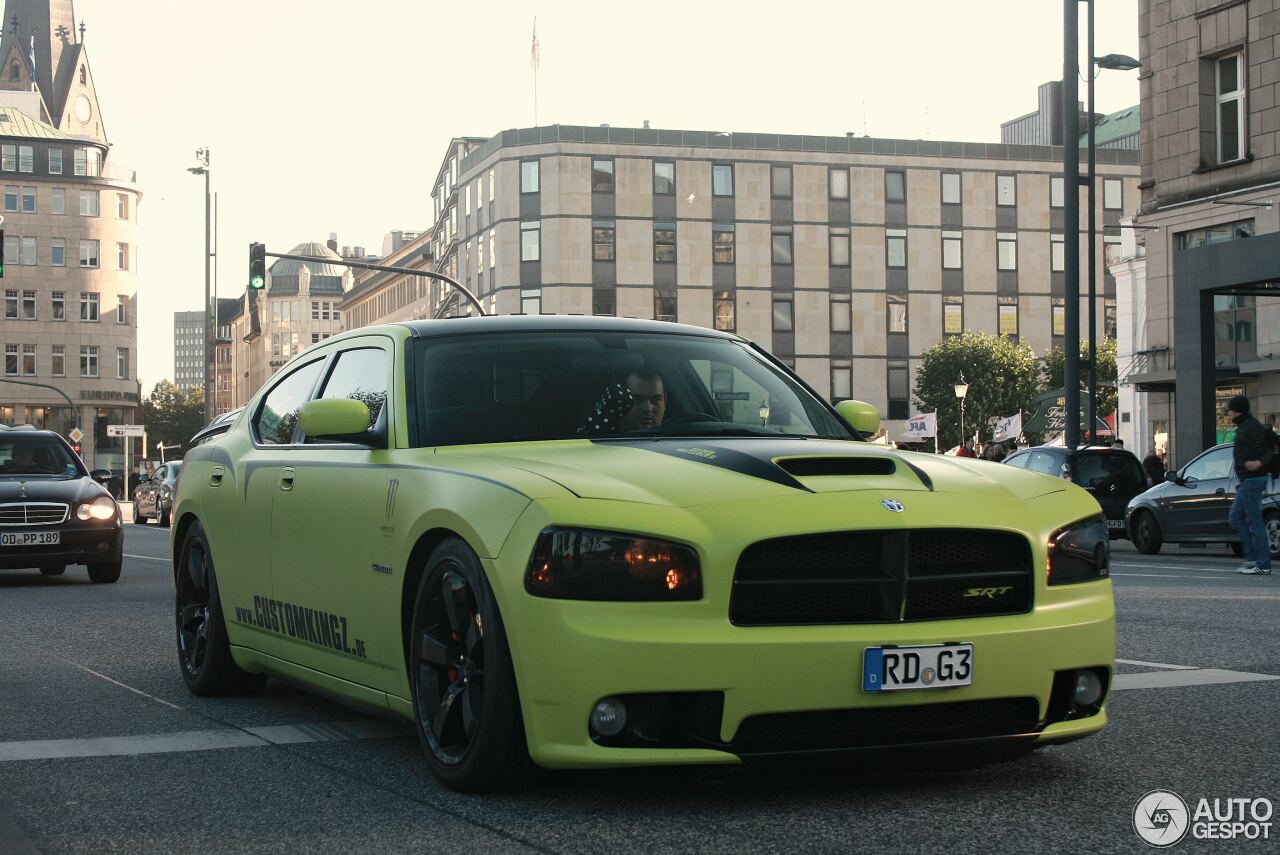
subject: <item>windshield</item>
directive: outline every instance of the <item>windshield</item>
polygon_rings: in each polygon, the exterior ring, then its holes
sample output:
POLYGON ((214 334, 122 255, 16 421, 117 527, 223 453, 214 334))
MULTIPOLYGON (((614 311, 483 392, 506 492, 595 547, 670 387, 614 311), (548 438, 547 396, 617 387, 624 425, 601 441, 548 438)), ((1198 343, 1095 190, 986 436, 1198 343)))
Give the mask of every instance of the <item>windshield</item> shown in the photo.
POLYGON ((81 465, 65 447, 54 438, 47 436, 16 436, 12 434, 0 435, 0 478, 27 477, 33 476, 74 478, 81 477, 85 474, 81 465))
POLYGON ((441 337, 418 348, 417 407, 425 430, 424 445, 441 445, 577 438, 603 439, 644 436, 792 436, 851 439, 853 434, 813 395, 740 341, 676 334, 592 332, 532 332, 441 337))

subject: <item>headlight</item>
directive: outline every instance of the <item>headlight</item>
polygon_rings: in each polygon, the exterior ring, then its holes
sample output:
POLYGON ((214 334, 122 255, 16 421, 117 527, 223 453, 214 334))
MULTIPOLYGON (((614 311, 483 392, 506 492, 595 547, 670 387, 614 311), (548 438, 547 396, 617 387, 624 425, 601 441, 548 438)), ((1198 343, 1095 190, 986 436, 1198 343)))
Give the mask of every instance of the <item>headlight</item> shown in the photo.
POLYGON ((89 503, 81 504, 77 509, 77 517, 82 520, 96 519, 105 520, 111 519, 116 514, 116 504, 110 497, 102 496, 89 503))
POLYGON ((1095 580, 1108 577, 1110 540, 1104 517, 1094 517, 1059 530, 1050 537, 1048 544, 1048 584, 1055 585, 1095 580))
POLYGON ((531 595, 550 598, 607 601, 675 601, 700 599, 703 594, 697 553, 687 546, 641 536, 602 531, 552 527, 544 530, 537 540, 526 575, 525 588, 531 595))

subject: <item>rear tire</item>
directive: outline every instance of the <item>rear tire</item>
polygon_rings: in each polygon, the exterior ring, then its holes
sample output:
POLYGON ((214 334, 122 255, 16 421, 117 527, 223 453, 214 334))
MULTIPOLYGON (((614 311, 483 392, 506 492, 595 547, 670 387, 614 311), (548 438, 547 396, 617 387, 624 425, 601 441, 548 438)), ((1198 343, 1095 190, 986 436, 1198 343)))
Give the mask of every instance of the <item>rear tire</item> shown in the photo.
POLYGON ((164 527, 169 527, 171 522, 171 516, 169 511, 161 506, 158 510, 157 521, 159 526, 164 527))
POLYGON ((1268 537, 1269 543, 1269 552, 1270 556, 1273 561, 1280 560, 1280 514, 1274 513, 1264 514, 1264 529, 1268 537))
POLYGON ((266 682, 266 675, 244 671, 235 664, 230 650, 212 557, 205 534, 200 524, 195 521, 187 531, 180 549, 178 565, 175 573, 176 605, 175 611, 177 646, 182 676, 190 691, 199 696, 215 696, 251 693, 261 688, 266 682))
POLYGON ((1132 536, 1132 541, 1140 553, 1151 555, 1159 553, 1163 542, 1158 523, 1153 514, 1148 511, 1140 511, 1135 514, 1131 524, 1132 536))
POLYGON ((66 569, 65 565, 44 565, 39 568, 41 574, 45 576, 55 576, 62 575, 66 569))

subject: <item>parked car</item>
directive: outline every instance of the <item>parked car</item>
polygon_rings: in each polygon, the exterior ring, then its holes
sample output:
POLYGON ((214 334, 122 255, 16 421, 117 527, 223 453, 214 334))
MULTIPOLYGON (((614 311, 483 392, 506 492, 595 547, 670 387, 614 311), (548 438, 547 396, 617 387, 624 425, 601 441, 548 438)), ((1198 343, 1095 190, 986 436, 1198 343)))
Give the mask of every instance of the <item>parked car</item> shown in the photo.
MULTIPOLYGON (((1225 443, 1205 451, 1177 471, 1167 473, 1166 480, 1133 499, 1127 508, 1127 524, 1130 538, 1141 553, 1157 554, 1164 543, 1221 543, 1229 545, 1239 554, 1241 550, 1239 537, 1229 524, 1228 517, 1238 483, 1232 460, 1232 444, 1225 443)), ((1263 517, 1273 559, 1280 560, 1280 498, 1274 482, 1270 482, 1263 498, 1263 517)))
POLYGON ((1090 492, 1103 508, 1112 539, 1127 537, 1125 514, 1129 501, 1147 489, 1148 481, 1137 457, 1127 450, 1108 447, 1086 447, 1073 450, 1059 446, 1040 446, 1021 450, 1007 457, 1003 463, 1072 481, 1090 492))
POLYGON ((242 406, 216 416, 206 425, 194 434, 188 442, 188 449, 194 448, 207 442, 218 436, 225 434, 241 413, 243 409, 242 406))
POLYGON ((171 461, 160 466, 154 471, 150 479, 139 484, 134 491, 134 523, 145 523, 150 519, 156 519, 159 525, 168 527, 179 473, 182 467, 182 461, 171 461))
POLYGON ((46 576, 61 575, 69 564, 86 564, 91 581, 98 583, 116 582, 121 574, 123 540, 117 503, 104 486, 113 473, 106 469, 89 471, 62 435, 28 426, 14 427, 0 426, 0 568, 37 568, 46 576))

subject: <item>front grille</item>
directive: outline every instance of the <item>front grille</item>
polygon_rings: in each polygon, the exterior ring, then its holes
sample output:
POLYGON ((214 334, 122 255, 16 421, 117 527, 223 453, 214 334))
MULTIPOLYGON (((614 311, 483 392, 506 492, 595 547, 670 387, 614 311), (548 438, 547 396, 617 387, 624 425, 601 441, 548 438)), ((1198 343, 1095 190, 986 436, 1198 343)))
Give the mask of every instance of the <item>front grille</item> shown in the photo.
POLYGON ((1007 532, 964 529, 912 529, 904 530, 840 532, 780 538, 754 543, 743 552, 736 567, 729 617, 735 625, 784 625, 894 622, 1023 613, 1032 607, 1031 547, 1024 536, 1007 532))
POLYGON ((861 457, 802 457, 777 460, 777 465, 792 475, 798 477, 891 475, 896 471, 896 463, 891 458, 861 457))
POLYGON ((1040 728, 1038 700, 1025 697, 888 707, 778 713, 753 716, 744 719, 731 743, 731 750, 746 752, 821 750, 905 745, 948 740, 998 737, 1033 732, 1040 728))
POLYGON ((67 518, 69 506, 64 503, 53 503, 34 502, 30 503, 14 503, 0 504, 0 527, 34 526, 41 525, 55 525, 64 522, 67 518))

